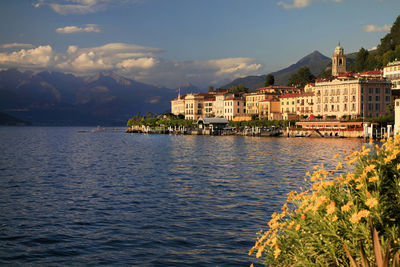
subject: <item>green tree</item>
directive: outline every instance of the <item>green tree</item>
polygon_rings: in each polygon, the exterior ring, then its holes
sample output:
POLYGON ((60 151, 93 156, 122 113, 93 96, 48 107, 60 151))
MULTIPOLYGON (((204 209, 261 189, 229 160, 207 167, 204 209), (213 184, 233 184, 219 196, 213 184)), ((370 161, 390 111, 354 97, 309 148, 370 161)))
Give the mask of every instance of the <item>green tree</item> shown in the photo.
POLYGON ((305 67, 302 67, 295 73, 291 75, 289 79, 287 84, 290 86, 304 86, 308 83, 312 81, 315 77, 311 72, 307 66, 303 66, 305 67))
POLYGON ((328 78, 332 76, 332 70, 330 68, 326 68, 316 77, 321 78, 328 78))
POLYGON ((231 87, 229 90, 229 92, 233 93, 237 93, 242 92, 246 93, 248 92, 248 88, 244 87, 241 83, 240 85, 231 87))
POLYGON ((266 76, 265 87, 269 86, 274 85, 275 81, 274 76, 271 74, 269 74, 266 76))
POLYGON ((208 92, 213 92, 214 90, 214 86, 211 86, 211 84, 208 88, 208 92))
POLYGON ((365 71, 367 67, 367 61, 369 54, 368 50, 361 48, 357 54, 355 58, 354 69, 354 70, 358 72, 365 71))

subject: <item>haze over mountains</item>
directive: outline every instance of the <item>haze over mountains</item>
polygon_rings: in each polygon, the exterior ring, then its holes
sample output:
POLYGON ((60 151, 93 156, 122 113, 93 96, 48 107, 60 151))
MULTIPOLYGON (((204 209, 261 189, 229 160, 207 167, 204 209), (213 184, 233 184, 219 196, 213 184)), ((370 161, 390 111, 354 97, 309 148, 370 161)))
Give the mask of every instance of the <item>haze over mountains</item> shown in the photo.
MULTIPOLYGON (((141 83, 121 76, 112 72, 101 72, 96 75, 83 77, 58 72, 38 71, 19 71, 14 69, 0 71, 0 111, 37 125, 125 125, 128 119, 139 112, 143 114, 149 111, 153 113, 162 113, 170 111, 170 100, 176 97, 178 93, 178 88, 173 89, 141 83)), ((301 67, 308 66, 313 74, 317 75, 329 65, 331 60, 316 50, 288 67, 273 73, 276 85, 285 85, 289 77, 301 67)), ((264 86, 265 75, 251 76, 237 79, 222 87, 227 89, 233 86, 241 84, 253 90, 264 86)), ((205 92, 207 88, 201 89, 192 84, 188 83, 180 87, 181 94, 205 92)))
POLYGON ((94 76, 82 77, 56 72, 33 72, 29 71, 23 72, 13 69, 0 71, 0 110, 23 120, 31 122, 36 125, 125 125, 127 120, 139 111, 143 113, 149 111, 156 113, 168 112, 170 105, 170 100, 176 96, 177 91, 166 88, 161 88, 141 83, 125 78, 114 73, 100 73, 94 76))

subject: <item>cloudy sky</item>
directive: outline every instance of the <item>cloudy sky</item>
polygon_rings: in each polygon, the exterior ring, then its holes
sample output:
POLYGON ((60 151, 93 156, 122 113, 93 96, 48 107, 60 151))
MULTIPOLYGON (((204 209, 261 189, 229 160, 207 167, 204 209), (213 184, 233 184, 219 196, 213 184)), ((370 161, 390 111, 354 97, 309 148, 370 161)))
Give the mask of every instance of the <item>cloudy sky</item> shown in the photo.
POLYGON ((263 74, 278 70, 291 64, 317 49, 329 57, 339 40, 347 53, 357 51, 362 47, 369 49, 377 45, 379 41, 390 29, 391 25, 400 13, 400 0, 394 0, 17 0, 0 0, 0 68, 16 67, 22 69, 47 69, 83 75, 103 71, 113 71, 142 82, 175 88, 189 82, 205 89, 209 85, 219 86, 238 77, 263 74))

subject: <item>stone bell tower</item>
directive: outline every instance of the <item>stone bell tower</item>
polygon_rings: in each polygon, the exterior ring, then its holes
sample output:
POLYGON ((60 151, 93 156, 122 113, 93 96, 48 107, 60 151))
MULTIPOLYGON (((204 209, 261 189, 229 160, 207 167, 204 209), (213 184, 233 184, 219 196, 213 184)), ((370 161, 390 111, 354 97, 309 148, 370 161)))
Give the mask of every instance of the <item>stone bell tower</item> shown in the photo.
POLYGON ((338 76, 338 74, 347 72, 346 71, 346 57, 344 54, 344 50, 340 45, 340 41, 338 45, 335 49, 332 58, 332 76, 338 76))

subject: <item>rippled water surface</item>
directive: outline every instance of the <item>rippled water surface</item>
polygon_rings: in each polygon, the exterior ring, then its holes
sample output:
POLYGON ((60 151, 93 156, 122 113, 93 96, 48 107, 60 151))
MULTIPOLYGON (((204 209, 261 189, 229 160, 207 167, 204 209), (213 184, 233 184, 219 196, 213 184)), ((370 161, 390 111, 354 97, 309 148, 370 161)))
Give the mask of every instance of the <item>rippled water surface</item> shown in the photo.
POLYGON ((280 207, 288 192, 302 185, 304 173, 315 165, 323 163, 332 169, 336 163, 331 160, 333 154, 361 146, 361 141, 352 139, 319 139, 188 136, 126 134, 121 131, 91 132, 91 128, 0 127, 0 264, 16 266, 80 266, 84 265, 153 266, 248 266, 255 259, 246 254, 255 241, 255 233, 265 225, 270 215, 280 207))

